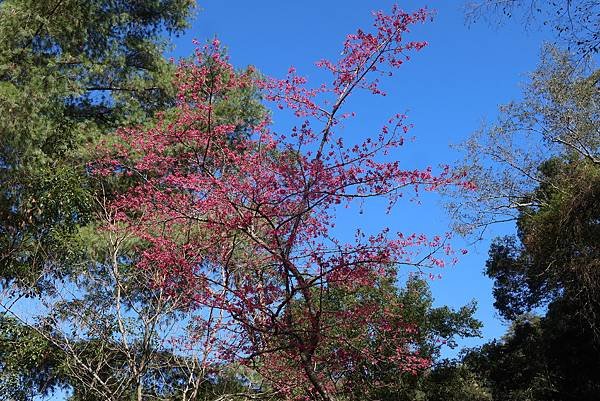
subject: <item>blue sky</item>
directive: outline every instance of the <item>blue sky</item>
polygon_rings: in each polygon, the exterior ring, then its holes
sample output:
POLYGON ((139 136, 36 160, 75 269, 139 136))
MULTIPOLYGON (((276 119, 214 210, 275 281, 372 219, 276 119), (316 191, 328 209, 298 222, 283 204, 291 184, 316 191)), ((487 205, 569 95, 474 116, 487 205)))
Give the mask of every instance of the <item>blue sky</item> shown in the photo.
MULTIPOLYGON (((357 118, 346 126, 340 134, 354 138, 368 135, 381 126, 386 119, 397 112, 406 112, 414 128, 411 133, 416 139, 394 155, 407 168, 434 166, 444 163, 453 164, 461 155, 449 147, 464 140, 485 121, 494 121, 499 105, 519 98, 528 73, 535 68, 543 41, 553 38, 552 33, 534 29, 525 30, 520 20, 509 21, 501 27, 493 27, 484 22, 469 26, 465 24, 463 1, 431 1, 427 3, 412 0, 397 3, 408 12, 426 5, 437 13, 433 21, 413 28, 410 39, 429 41, 429 46, 417 54, 383 85, 389 95, 383 98, 358 94, 346 107, 358 113, 357 118)), ((314 62, 323 58, 335 59, 341 50, 341 44, 346 34, 371 26, 371 10, 389 10, 394 1, 341 1, 234 1, 206 0, 201 2, 199 12, 186 34, 176 39, 173 57, 188 56, 193 52, 192 38, 202 41, 216 37, 227 47, 233 64, 240 69, 251 63, 268 76, 283 77, 292 64, 316 86, 330 77, 314 67, 314 62)), ((511 232, 512 226, 506 225, 488 231, 486 240, 468 247, 469 253, 455 266, 441 271, 442 279, 431 282, 437 305, 461 306, 475 298, 479 306, 477 317, 484 322, 483 340, 462 341, 462 345, 471 346, 502 335, 505 329, 494 311, 490 280, 482 274, 490 240, 494 235, 511 232)), ((338 236, 350 236, 350 227, 357 225, 375 230, 388 225, 392 231, 442 233, 449 230, 449 220, 437 196, 422 196, 420 205, 406 201, 398 205, 391 215, 386 215, 378 202, 366 204, 364 214, 357 216, 343 211, 338 222, 338 236)), ((296 122, 285 115, 274 113, 275 129, 286 130, 296 122)), ((466 241, 456 237, 454 244, 456 248, 466 246, 466 241)))

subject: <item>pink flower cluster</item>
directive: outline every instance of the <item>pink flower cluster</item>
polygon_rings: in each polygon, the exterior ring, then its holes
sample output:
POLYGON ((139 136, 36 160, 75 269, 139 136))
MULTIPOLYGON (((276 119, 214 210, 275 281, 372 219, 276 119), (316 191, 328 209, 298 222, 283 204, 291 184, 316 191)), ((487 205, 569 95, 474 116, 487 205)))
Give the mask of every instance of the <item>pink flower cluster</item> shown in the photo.
POLYGON ((426 42, 403 42, 410 25, 428 19, 426 9, 409 15, 394 7, 391 14, 375 13, 374 33, 360 31, 346 38, 341 60, 318 62, 333 74, 333 84, 309 89, 306 81, 291 68, 285 80, 257 80, 254 71, 236 72, 222 52, 218 40, 196 51, 196 62, 181 64, 177 73, 178 103, 175 111, 161 116, 153 128, 125 128, 116 133, 118 147, 105 145, 102 156, 93 166, 97 174, 128 182, 127 190, 115 196, 111 204, 120 227, 142 241, 135 266, 157 272, 155 284, 175 294, 184 294, 189 308, 219 309, 222 317, 213 335, 211 356, 217 360, 260 361, 261 374, 291 400, 301 394, 314 394, 315 399, 327 399, 342 390, 337 380, 355 366, 379 367, 391 363, 402 371, 416 373, 430 366, 414 347, 414 337, 419 329, 403 323, 401 312, 375 303, 357 302, 346 309, 325 309, 327 293, 335 289, 350 294, 375 284, 395 265, 442 266, 445 261, 437 253, 452 254, 444 238, 384 233, 368 236, 358 231, 355 242, 348 245, 330 237, 337 205, 372 197, 387 197, 391 208, 405 190, 434 190, 445 185, 469 185, 448 168, 438 172, 402 168, 399 161, 386 161, 400 147, 409 128, 403 115, 396 115, 375 136, 346 147, 344 138, 336 137, 336 128, 349 94, 363 87, 375 94, 382 93, 373 75, 390 73, 408 59, 408 52, 421 50, 426 42), (303 119, 287 136, 270 132, 268 118, 243 132, 217 113, 218 106, 240 91, 258 87, 267 98, 303 119), (375 336, 381 340, 377 349, 355 349, 350 344, 363 344, 375 336), (319 102, 324 96, 335 100, 319 102))

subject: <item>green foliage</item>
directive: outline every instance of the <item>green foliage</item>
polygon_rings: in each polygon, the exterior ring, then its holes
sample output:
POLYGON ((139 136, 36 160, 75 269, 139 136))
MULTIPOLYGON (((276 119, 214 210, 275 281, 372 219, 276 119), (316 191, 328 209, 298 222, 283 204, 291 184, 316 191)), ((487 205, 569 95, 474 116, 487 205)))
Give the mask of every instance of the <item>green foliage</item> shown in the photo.
MULTIPOLYGON (((417 350, 420 357, 431 360, 434 367, 443 347, 456 348, 456 339, 480 336, 481 323, 473 317, 475 310, 475 304, 471 303, 457 310, 446 307, 434 307, 432 294, 426 281, 413 275, 400 289, 390 281, 383 280, 376 286, 362 287, 354 293, 332 290, 328 292, 325 300, 326 310, 351 311, 360 306, 375 305, 385 312, 388 325, 406 327, 405 338, 386 341, 389 334, 380 327, 373 327, 373 334, 367 337, 355 336, 358 342, 352 344, 353 348, 377 355, 383 352, 394 353, 396 349, 384 349, 390 346, 402 346, 404 340, 409 342, 412 350, 417 350), (395 320, 391 316, 398 316, 395 320)), ((417 370, 410 372, 404 370, 397 364, 390 363, 388 366, 375 370, 366 365, 360 369, 348 369, 348 376, 344 379, 351 381, 354 391, 348 395, 348 400, 433 400, 451 380, 441 379, 442 373, 436 368, 424 372, 417 370)), ((341 330, 347 330, 347 326, 337 322, 341 330)), ((342 336, 352 338, 352 334, 346 333, 342 336)), ((335 325, 335 321, 323 323, 335 325)), ((336 347, 336 343, 332 342, 332 347, 336 347)), ((477 400, 484 398, 471 398, 477 400)))
POLYGON ((91 188, 84 168, 89 146, 101 136, 124 124, 145 122, 156 112, 174 105, 173 68, 161 55, 166 45, 162 32, 179 33, 186 26, 193 0, 112 1, 104 0, 5 0, 0 2, 0 113, 3 117, 0 121, 0 274, 4 284, 16 280, 28 285, 36 283, 49 263, 56 264, 72 256, 68 237, 91 218, 91 188))
POLYGON ((32 329, 11 318, 0 317, 0 393, 9 400, 20 401, 28 401, 35 395, 48 395, 57 387, 65 387, 65 382, 60 367, 63 357, 51 343, 32 329))
POLYGON ((425 377, 421 386, 420 396, 414 397, 413 400, 442 401, 491 401, 493 398, 484 382, 477 373, 477 371, 462 363, 445 360, 435 366, 429 374, 425 377))
POLYGON ((599 222, 600 200, 600 100, 598 88, 599 71, 585 65, 573 63, 567 54, 546 46, 539 68, 532 75, 522 101, 511 103, 501 108, 502 114, 495 126, 478 132, 467 144, 469 173, 478 188, 463 201, 465 213, 458 215, 469 221, 470 228, 485 227, 494 222, 514 219, 517 223, 517 237, 499 239, 492 245, 486 271, 495 281, 494 295, 500 314, 510 319, 559 298, 567 298, 579 305, 581 314, 592 324, 599 308, 598 265, 600 258, 600 228, 599 222))
POLYGON ((469 370, 489 390, 493 400, 511 401, 596 400, 600 391, 600 332, 598 317, 600 313, 600 103, 598 87, 600 72, 585 64, 572 62, 567 54, 546 46, 540 66, 533 74, 522 101, 504 106, 498 124, 477 134, 467 145, 472 163, 471 175, 478 185, 475 196, 469 200, 472 213, 467 213, 474 226, 485 227, 496 220, 515 219, 517 235, 495 239, 490 249, 485 273, 494 280, 495 305, 502 316, 512 322, 511 330, 502 341, 494 341, 465 354, 461 367, 469 370), (545 315, 538 318, 529 314, 545 310, 545 315))
POLYGON ((546 401, 583 400, 595 401, 600 390, 600 382, 597 375, 600 357, 598 349, 593 343, 593 334, 585 322, 577 317, 576 311, 564 303, 553 303, 545 317, 523 316, 514 322, 510 331, 502 341, 494 341, 465 354, 463 364, 489 388, 494 400, 510 401, 542 400, 546 401))
POLYGON ((478 130, 462 147, 467 155, 463 168, 476 186, 476 190, 459 194, 460 201, 449 204, 450 209, 457 222, 457 229, 464 232, 482 232, 492 223, 519 219, 522 209, 535 210, 545 205, 548 196, 556 196, 549 192, 554 186, 577 177, 561 170, 564 166, 570 165, 567 170, 585 170, 584 161, 596 165, 600 164, 600 118, 600 93, 597 89, 600 72, 588 64, 571 62, 568 54, 547 45, 542 51, 542 58, 538 69, 531 74, 531 80, 525 88, 522 100, 501 106, 498 121, 489 127, 485 126, 478 130))
POLYGON ((587 316, 590 323, 595 321, 595 315, 600 308, 598 303, 600 295, 598 268, 600 261, 600 187, 600 166, 585 159, 566 161, 552 158, 539 168, 545 171, 543 184, 536 190, 535 197, 542 202, 541 206, 522 208, 517 222, 518 238, 504 238, 493 243, 487 265, 487 274, 496 280, 494 291, 496 306, 504 317, 511 319, 546 302, 557 299, 567 299, 579 305, 582 316, 587 316))
POLYGON ((2 223, 0 234, 1 261, 0 266, 0 281, 6 285, 14 280, 24 287, 36 292, 42 289, 44 285, 43 269, 52 269, 58 277, 64 270, 64 263, 76 260, 82 251, 80 244, 74 237, 78 225, 88 222, 92 204, 92 199, 83 177, 75 171, 66 166, 52 168, 41 166, 35 171, 20 170, 6 180, 7 186, 0 198, 0 219, 2 223), (61 264, 53 257, 57 254, 61 255, 61 264))
POLYGON ((514 321, 512 331, 503 342, 490 343, 468 355, 467 362, 489 382, 496 400, 594 400, 600 392, 600 329, 597 318, 600 308, 600 278, 598 268, 600 264, 600 166, 587 159, 571 160, 550 159, 540 167, 548 177, 536 191, 536 198, 545 200, 541 207, 523 208, 518 221, 518 238, 507 237, 497 241, 490 250, 490 258, 487 263, 487 274, 494 279, 495 305, 503 316, 514 321), (548 310, 543 318, 524 319, 520 316, 539 306, 547 306, 548 310))
MULTIPOLYGON (((3 313, 0 359, 0 392, 20 401, 46 394, 56 387, 68 386, 80 390, 85 383, 77 379, 77 364, 71 357, 80 353, 79 347, 106 352, 108 343, 95 343, 93 336, 64 336, 62 323, 81 315, 88 316, 106 306, 107 289, 95 287, 86 267, 98 265, 91 257, 105 253, 107 245, 91 229, 98 212, 95 183, 90 180, 85 165, 94 142, 120 125, 148 123, 156 112, 170 108, 175 102, 172 80, 175 69, 162 55, 167 45, 163 33, 176 34, 184 30, 193 5, 193 0, 114 1, 110 0, 2 0, 0 4, 0 115, 0 229, 0 286, 7 289, 19 287, 19 294, 54 303, 40 305, 38 300, 24 305, 37 311, 60 306, 44 316, 35 316, 36 312, 27 313, 29 322, 38 317, 43 324, 22 324, 3 313), (60 280, 75 293, 91 295, 89 305, 98 302, 97 308, 67 311, 64 300, 54 299, 60 280), (71 354, 65 344, 74 344, 71 354)), ((5 291, 3 303, 18 293, 5 291)), ((98 324, 104 321, 97 314, 98 324)))

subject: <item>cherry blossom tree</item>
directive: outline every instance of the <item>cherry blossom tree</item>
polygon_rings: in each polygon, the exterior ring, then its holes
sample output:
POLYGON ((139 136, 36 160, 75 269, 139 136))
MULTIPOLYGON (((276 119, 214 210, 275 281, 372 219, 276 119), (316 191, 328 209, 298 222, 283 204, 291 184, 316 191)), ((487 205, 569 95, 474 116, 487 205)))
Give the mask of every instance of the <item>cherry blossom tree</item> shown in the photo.
POLYGON ((351 377, 393 365, 401 372, 418 373, 429 367, 430 359, 420 355, 416 340, 419 328, 403 319, 402 306, 359 294, 367 288, 376 288, 383 282, 394 284, 398 266, 439 267, 455 259, 446 235, 431 238, 418 234, 394 234, 387 230, 371 235, 357 229, 353 241, 346 243, 331 235, 338 208, 369 198, 387 198, 390 212, 406 191, 433 190, 449 185, 470 186, 447 166, 439 171, 401 168, 396 153, 409 129, 403 114, 394 115, 372 138, 342 138, 336 131, 342 121, 355 115, 345 109, 352 93, 361 89, 376 95, 384 94, 378 80, 391 74, 427 43, 404 40, 410 26, 430 19, 427 9, 407 14, 395 6, 390 14, 374 13, 373 32, 359 31, 346 37, 339 61, 320 60, 316 65, 332 73, 332 83, 313 87, 291 67, 285 79, 263 79, 252 68, 236 73, 217 41, 197 49, 195 62, 182 62, 177 75, 179 94, 176 112, 159 116, 159 122, 151 128, 123 128, 101 147, 101 156, 91 167, 100 178, 127 181, 127 189, 114 194, 109 206, 115 219, 103 228, 109 232, 126 232, 142 243, 131 263, 135 268, 154 272, 152 285, 185 300, 187 309, 206 312, 195 314, 194 335, 177 340, 205 347, 204 363, 214 366, 235 363, 257 371, 263 381, 255 387, 286 399, 336 400, 353 391, 351 377), (216 105, 237 91, 258 86, 266 100, 293 112, 300 122, 286 133, 272 131, 269 118, 251 122, 223 123, 216 105), (332 302, 342 294, 354 297, 352 302, 332 302))

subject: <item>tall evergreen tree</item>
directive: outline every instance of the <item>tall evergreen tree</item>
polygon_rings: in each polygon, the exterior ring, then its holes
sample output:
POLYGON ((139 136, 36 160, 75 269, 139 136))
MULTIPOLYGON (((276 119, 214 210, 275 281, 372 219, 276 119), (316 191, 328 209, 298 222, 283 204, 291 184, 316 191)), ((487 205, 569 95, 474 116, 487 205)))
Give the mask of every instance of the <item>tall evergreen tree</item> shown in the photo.
MULTIPOLYGON (((0 277, 2 306, 7 307, 21 296, 52 295, 55 288, 51 279, 71 275, 75 283, 91 261, 82 259, 92 237, 81 236, 83 226, 92 225, 98 214, 93 187, 86 169, 90 148, 94 142, 120 125, 149 123, 155 112, 168 109, 175 101, 172 81, 175 68, 162 56, 168 45, 166 35, 182 33, 193 10, 194 0, 113 1, 109 0, 2 0, 0 4, 0 165, 0 277)), ((27 399, 48 392, 58 386, 72 385, 74 380, 69 379, 65 356, 57 345, 51 316, 36 316, 40 321, 19 322, 5 309, 0 312, 0 393, 14 400, 27 399)), ((96 300, 105 289, 95 288, 96 300)), ((39 300, 29 305, 40 306, 39 300)), ((74 287, 80 293, 86 289, 74 287)))
POLYGON ((167 45, 163 33, 176 34, 184 30, 193 5, 193 0, 161 0, 143 1, 121 0, 2 0, 0 4, 0 113, 3 117, 0 121, 0 277, 5 283, 17 280, 29 285, 38 283, 44 276, 43 269, 75 252, 77 245, 71 238, 75 227, 89 221, 92 203, 85 167, 90 144, 119 125, 144 123, 157 111, 166 109, 174 103, 172 80, 173 67, 162 55, 167 45))

